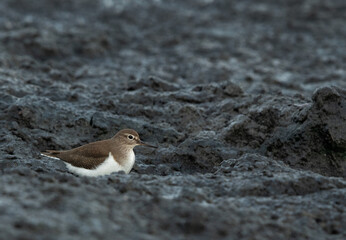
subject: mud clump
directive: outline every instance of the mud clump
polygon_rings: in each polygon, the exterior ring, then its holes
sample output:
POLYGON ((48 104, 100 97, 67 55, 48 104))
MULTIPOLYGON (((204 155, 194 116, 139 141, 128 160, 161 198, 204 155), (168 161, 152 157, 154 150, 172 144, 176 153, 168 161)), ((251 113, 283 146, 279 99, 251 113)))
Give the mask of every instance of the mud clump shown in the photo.
POLYGON ((344 70, 346 28, 342 28, 345 18, 344 1, 305 1, 299 4, 274 1, 244 3, 240 1, 88 1, 49 1, 7 0, 0 3, 0 231, 2 239, 112 239, 116 236, 122 239, 343 239, 346 234, 345 202, 346 190, 346 74, 344 70), (96 178, 79 177, 68 172, 63 162, 42 158, 39 153, 47 149, 67 149, 110 137, 123 128, 132 128, 138 131, 142 139, 160 146, 157 150, 136 147, 136 163, 130 174, 118 173, 96 178))
POLYGON ((307 106, 298 113, 292 124, 287 127, 284 131, 280 131, 268 142, 272 142, 266 147, 269 154, 285 161, 291 166, 314 171, 324 175, 339 176, 346 177, 346 144, 346 97, 345 90, 335 87, 325 87, 317 90, 313 95, 312 99, 313 101, 311 105, 307 106))

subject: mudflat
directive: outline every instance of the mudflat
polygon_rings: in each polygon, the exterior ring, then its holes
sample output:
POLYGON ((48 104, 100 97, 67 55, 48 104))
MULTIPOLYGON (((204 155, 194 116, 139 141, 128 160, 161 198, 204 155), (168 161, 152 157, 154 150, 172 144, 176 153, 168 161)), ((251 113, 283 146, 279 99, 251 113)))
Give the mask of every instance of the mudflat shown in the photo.
POLYGON ((282 239, 343 239, 346 235, 346 64, 346 4, 344 0, 324 1, 307 0, 301 1, 195 1, 86 0, 80 1, 6 0, 0 2, 0 239, 282 239), (96 178, 79 177, 69 173, 61 161, 42 158, 39 152, 46 149, 68 149, 110 137, 123 128, 134 128, 144 140, 160 146, 158 150, 136 147, 136 164, 129 175, 118 173, 96 178))

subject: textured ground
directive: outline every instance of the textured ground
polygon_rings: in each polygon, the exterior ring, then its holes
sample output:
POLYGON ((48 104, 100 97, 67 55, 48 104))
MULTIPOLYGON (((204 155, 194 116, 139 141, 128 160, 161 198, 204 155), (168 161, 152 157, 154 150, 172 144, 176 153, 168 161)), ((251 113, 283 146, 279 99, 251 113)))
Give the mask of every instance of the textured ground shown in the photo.
POLYGON ((290 239, 346 239, 346 27, 346 4, 344 0, 266 1, 198 1, 116 0, 49 1, 7 0, 0 3, 0 239, 290 239), (129 175, 119 173, 97 178, 82 178, 69 173, 62 162, 39 157, 39 152, 46 149, 67 149, 110 137, 122 128, 135 128, 144 140, 161 146, 158 150, 136 147, 137 163, 129 175))

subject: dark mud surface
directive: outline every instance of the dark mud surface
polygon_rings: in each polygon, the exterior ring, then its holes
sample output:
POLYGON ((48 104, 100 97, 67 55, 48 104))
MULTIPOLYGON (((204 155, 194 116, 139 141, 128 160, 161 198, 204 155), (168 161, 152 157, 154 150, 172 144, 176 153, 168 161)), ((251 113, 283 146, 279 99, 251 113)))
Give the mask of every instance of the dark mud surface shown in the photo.
POLYGON ((346 235, 346 29, 346 4, 344 0, 266 1, 164 1, 118 0, 49 1, 7 0, 0 3, 0 239, 256 239, 345 239, 346 235), (143 140, 161 145, 158 150, 136 148, 136 165, 129 175, 119 173, 97 178, 82 178, 69 173, 62 162, 40 157, 39 152, 46 149, 67 149, 110 137, 122 128, 133 128, 139 132, 143 140))

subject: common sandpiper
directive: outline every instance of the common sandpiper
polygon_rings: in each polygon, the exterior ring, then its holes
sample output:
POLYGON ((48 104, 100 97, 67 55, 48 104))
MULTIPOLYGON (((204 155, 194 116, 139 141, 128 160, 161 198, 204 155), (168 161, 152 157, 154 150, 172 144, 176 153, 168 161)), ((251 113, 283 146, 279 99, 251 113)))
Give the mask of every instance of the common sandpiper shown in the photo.
POLYGON ((88 176, 93 177, 111 174, 111 173, 116 172, 123 171, 127 174, 130 172, 135 162, 135 155, 133 149, 136 146, 141 145, 156 148, 157 147, 144 142, 140 140, 139 135, 135 130, 129 129, 123 129, 110 139, 94 142, 69 150, 47 150, 41 153, 41 155, 51 158, 63 160, 69 171, 81 176, 88 176))

